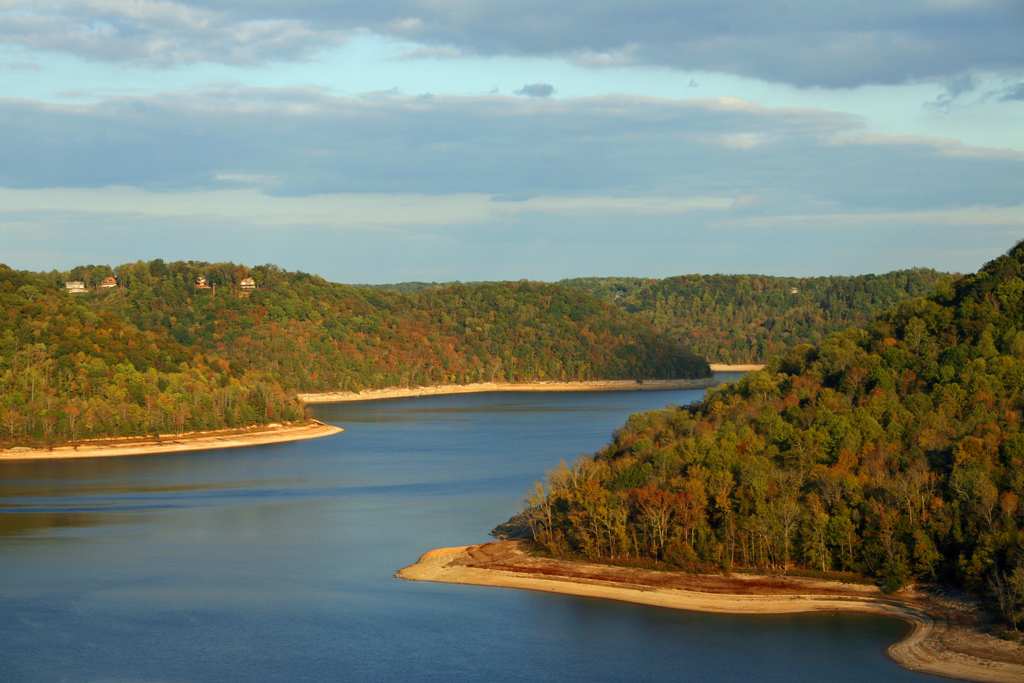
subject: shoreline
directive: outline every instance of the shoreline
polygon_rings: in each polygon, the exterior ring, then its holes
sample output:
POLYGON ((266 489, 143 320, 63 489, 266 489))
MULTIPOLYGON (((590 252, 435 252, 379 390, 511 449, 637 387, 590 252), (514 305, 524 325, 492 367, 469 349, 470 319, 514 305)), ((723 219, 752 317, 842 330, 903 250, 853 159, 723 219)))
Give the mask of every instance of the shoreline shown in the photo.
POLYGON ((370 389, 359 392, 350 391, 309 393, 301 393, 296 396, 303 404, 319 404, 353 402, 461 394, 514 392, 582 392, 619 391, 660 391, 709 388, 718 382, 714 377, 693 379, 610 380, 575 381, 571 382, 550 381, 515 383, 496 382, 438 385, 418 387, 392 387, 380 389, 370 389))
POLYGON ((767 366, 764 364, 737 364, 715 363, 709 363, 709 366, 712 372, 754 372, 762 370, 767 366))
POLYGON ((63 445, 52 448, 20 448, 0 449, 0 462, 15 461, 50 460, 147 455, 233 448, 291 442, 324 437, 343 432, 343 429, 314 419, 300 423, 275 424, 252 427, 177 434, 160 435, 159 440, 148 437, 127 437, 123 439, 104 439, 82 442, 76 445, 63 445))
MULTIPOLYGON (((343 429, 313 419, 303 423, 256 425, 250 427, 175 434, 162 434, 155 438, 150 436, 92 439, 58 445, 51 448, 29 447, 0 448, 0 461, 55 460, 102 457, 113 457, 222 449, 305 440, 340 433, 343 429)), ((571 382, 549 381, 518 383, 487 382, 483 383, 436 385, 420 387, 393 387, 352 392, 299 393, 295 398, 307 405, 491 392, 589 392, 612 391, 661 391, 709 388, 719 383, 714 376, 696 379, 600 380, 571 382)), ((745 371, 746 366, 714 366, 734 368, 728 371, 745 371)))
POLYGON ((1024 646, 997 639, 972 628, 963 604, 940 600, 920 592, 910 590, 887 596, 874 586, 803 578, 747 575, 716 576, 647 570, 531 556, 520 541, 501 541, 476 545, 441 548, 428 551, 415 563, 396 572, 398 579, 520 589, 630 602, 644 605, 701 612, 751 615, 848 611, 899 618, 914 627, 903 639, 887 648, 888 656, 905 669, 952 678, 998 683, 1024 680, 1024 646))

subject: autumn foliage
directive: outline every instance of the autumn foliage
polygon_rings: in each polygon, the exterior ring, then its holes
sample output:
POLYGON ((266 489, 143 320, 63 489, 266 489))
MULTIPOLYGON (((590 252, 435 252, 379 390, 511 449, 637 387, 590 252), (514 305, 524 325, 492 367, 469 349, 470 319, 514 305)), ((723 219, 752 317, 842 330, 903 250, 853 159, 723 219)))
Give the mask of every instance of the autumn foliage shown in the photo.
POLYGON ((857 572, 892 590, 916 580, 959 586, 991 599, 1014 629, 1024 616, 1024 490, 1024 242, 1009 253, 928 298, 910 300, 866 326, 828 336, 821 344, 793 346, 765 370, 712 393, 700 404, 632 416, 608 446, 593 456, 555 471, 531 498, 524 520, 532 537, 554 554, 617 561, 643 560, 688 569, 753 568, 772 571, 857 572))
POLYGON ((117 267, 87 266, 64 273, 35 274, 0 267, 0 445, 50 444, 96 437, 190 431, 295 419, 304 413, 293 397, 297 391, 348 391, 372 388, 494 381, 680 378, 707 376, 707 363, 652 326, 585 293, 532 282, 456 285, 409 293, 334 284, 312 275, 286 272, 272 266, 249 268, 233 264, 165 263, 160 260, 117 267), (85 281, 89 294, 67 294, 62 286, 67 280, 85 281), (119 287, 100 290, 96 285, 114 273, 119 287), (242 290, 241 281, 251 276, 258 285, 254 291, 242 290), (210 288, 194 286, 201 275, 210 288))

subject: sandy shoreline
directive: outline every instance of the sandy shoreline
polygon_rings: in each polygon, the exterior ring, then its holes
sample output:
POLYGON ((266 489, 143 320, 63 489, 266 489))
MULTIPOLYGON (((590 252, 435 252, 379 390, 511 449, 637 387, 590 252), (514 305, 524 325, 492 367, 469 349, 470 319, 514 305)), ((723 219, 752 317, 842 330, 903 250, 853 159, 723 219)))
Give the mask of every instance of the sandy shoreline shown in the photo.
POLYGON ((161 435, 159 441, 150 437, 102 440, 92 443, 58 446, 52 449, 38 448, 19 448, 0 450, 0 462, 11 461, 65 459, 146 455, 232 448, 280 443, 318 438, 342 432, 341 428, 315 420, 297 424, 266 425, 257 427, 182 434, 161 435))
MULTIPOLYGON (((338 433, 344 430, 315 420, 300 424, 272 424, 247 428, 194 433, 160 435, 159 439, 144 437, 100 439, 51 448, 18 448, 0 449, 0 462, 9 461, 127 456, 242 447, 311 439, 338 433)), ((715 385, 718 381, 713 377, 699 379, 651 380, 608 380, 573 382, 479 383, 460 385, 439 385, 420 387, 395 387, 357 392, 301 393, 296 397, 305 404, 315 404, 380 400, 413 397, 493 392, 577 392, 600 391, 658 391, 705 388, 715 385)))
POLYGON ((349 391, 341 392, 306 393, 298 394, 298 399, 307 404, 334 403, 445 395, 496 392, 583 392, 606 391, 658 391, 705 388, 717 383, 714 377, 694 379, 654 380, 605 380, 570 382, 553 382, 508 383, 492 382, 414 387, 395 387, 354 392, 349 391))
POLYGON ((755 372, 763 369, 767 366, 763 364, 733 364, 711 363, 709 365, 712 372, 755 372))
POLYGON ((974 628, 962 604, 942 602, 923 593, 908 591, 886 596, 874 586, 798 578, 742 575, 722 576, 662 572, 532 557, 519 542, 502 541, 494 543, 438 549, 425 553, 416 563, 395 573, 401 579, 522 589, 622 601, 654 606, 696 611, 738 614, 769 614, 852 611, 895 617, 914 625, 910 634, 887 650, 890 657, 906 669, 953 678, 1000 683, 1024 680, 1024 647, 983 634, 974 628))

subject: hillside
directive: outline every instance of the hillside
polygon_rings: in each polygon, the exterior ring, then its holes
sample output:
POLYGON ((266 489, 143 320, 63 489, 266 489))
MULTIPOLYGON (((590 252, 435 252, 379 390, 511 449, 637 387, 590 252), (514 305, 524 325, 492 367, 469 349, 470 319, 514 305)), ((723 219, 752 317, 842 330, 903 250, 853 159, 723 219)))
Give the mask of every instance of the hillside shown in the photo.
POLYGON ((37 274, 0 268, 0 444, 52 443, 91 437, 189 431, 293 419, 303 414, 293 395, 298 391, 343 390, 483 381, 567 380, 700 377, 708 374, 707 364, 644 322, 585 293, 551 285, 528 283, 455 285, 405 294, 372 288, 337 285, 307 274, 286 272, 272 266, 249 268, 233 264, 165 263, 160 260, 117 267, 89 266, 62 273, 37 274), (88 293, 71 295, 63 290, 67 281, 83 281, 88 293), (100 289, 99 283, 115 274, 118 286, 100 289), (257 289, 242 290, 242 280, 252 277, 257 289), (201 276, 210 288, 195 287, 201 276))
POLYGON ((908 301, 868 325, 829 336, 821 344, 793 346, 765 370, 712 393, 702 404, 632 416, 608 446, 590 458, 552 473, 546 492, 539 489, 522 519, 533 538, 555 555, 617 561, 644 561, 685 569, 750 568, 773 571, 852 572, 870 577, 890 591, 914 580, 937 582, 987 597, 1014 628, 1024 620, 1024 438, 1021 428, 1024 384, 1024 246, 1023 242, 1007 254, 929 298, 908 301))
POLYGON ((852 326, 863 325, 903 300, 929 294, 954 280, 954 276, 926 269, 913 269, 879 275, 843 276, 803 278, 750 275, 686 275, 661 279, 621 278, 584 278, 561 281, 565 285, 591 293, 647 320, 658 328, 682 340, 697 353, 717 363, 761 363, 798 343, 819 343, 829 334, 852 326))

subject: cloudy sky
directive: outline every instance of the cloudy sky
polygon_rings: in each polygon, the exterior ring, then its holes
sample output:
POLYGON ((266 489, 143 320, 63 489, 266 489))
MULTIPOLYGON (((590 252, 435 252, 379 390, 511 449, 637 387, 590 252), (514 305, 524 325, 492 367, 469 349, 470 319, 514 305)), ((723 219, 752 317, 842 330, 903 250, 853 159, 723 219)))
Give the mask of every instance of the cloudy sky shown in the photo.
POLYGON ((578 0, 574 2, 470 0, 51 0, 0 0, 0 262, 33 270, 154 258, 273 263, 347 282, 536 278, 621 274, 662 276, 689 272, 860 273, 922 265, 968 272, 1024 236, 1024 0, 791 0, 578 0))

